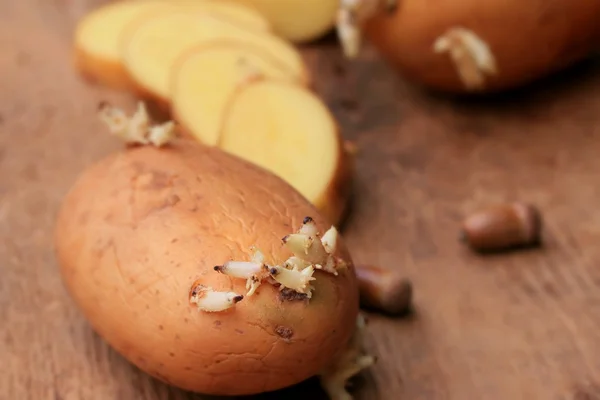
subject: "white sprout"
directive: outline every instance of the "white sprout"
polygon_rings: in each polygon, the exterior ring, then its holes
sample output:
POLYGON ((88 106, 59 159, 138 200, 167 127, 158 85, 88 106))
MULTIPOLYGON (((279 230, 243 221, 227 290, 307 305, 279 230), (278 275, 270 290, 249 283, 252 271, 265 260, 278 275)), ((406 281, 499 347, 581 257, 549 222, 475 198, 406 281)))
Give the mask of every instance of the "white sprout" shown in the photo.
POLYGON ((248 279, 255 274, 257 274, 261 271, 263 264, 250 261, 229 261, 220 266, 215 266, 214 269, 216 271, 235 278, 248 279))
POLYGON ((337 244, 338 232, 336 228, 333 225, 329 230, 328 229, 322 237, 321 241, 325 249, 328 254, 334 254, 336 249, 337 244))
POLYGON ((289 259, 287 263, 297 265, 298 270, 302 268, 298 260, 302 260, 305 264, 312 265, 317 269, 336 275, 339 262, 334 256, 337 246, 338 230, 332 226, 323 236, 319 241, 316 225, 311 217, 306 217, 302 226, 297 233, 288 235, 282 239, 284 243, 294 255, 294 259, 289 259))
POLYGON ((357 318, 357 324, 353 335, 346 350, 331 363, 320 375, 321 384, 332 400, 352 400, 352 396, 347 392, 346 387, 347 381, 364 369, 368 368, 376 362, 376 357, 364 353, 362 347, 364 331, 366 324, 363 314, 359 314, 357 318))
POLYGON ((119 109, 104 102, 100 104, 98 113, 99 117, 108 127, 110 132, 127 143, 146 144, 151 144, 157 147, 161 147, 174 138, 175 134, 175 125, 173 121, 169 121, 163 124, 151 126, 150 122, 150 118, 143 102, 138 102, 136 111, 131 117, 127 117, 123 110, 119 109))
POLYGON ((340 5, 336 15, 336 30, 345 56, 349 58, 353 58, 357 56, 361 47, 361 38, 362 36, 361 27, 364 22, 382 10, 387 10, 389 11, 394 9, 398 0, 340 0, 340 5))
POLYGON ((315 270, 319 269, 334 275, 338 275, 337 269, 344 264, 342 260, 336 258, 334 254, 336 250, 338 233, 333 225, 320 240, 316 222, 310 217, 306 217, 297 233, 286 236, 283 240, 286 246, 292 251, 293 255, 280 265, 271 266, 265 263, 265 255, 255 247, 252 247, 253 254, 250 261, 228 261, 222 265, 214 267, 214 270, 236 279, 246 279, 247 296, 252 296, 260 285, 266 280, 270 284, 280 286, 280 291, 287 288, 306 295, 311 298, 313 287, 310 282, 316 279, 313 275, 315 270))
POLYGON ((246 279, 246 288, 248 291, 246 296, 252 296, 261 284, 264 279, 269 276, 268 267, 264 262, 264 254, 259 250, 253 247, 254 253, 251 261, 229 261, 220 266, 215 266, 214 270, 234 278, 246 279))
POLYGON ((300 233, 287 235, 283 240, 283 241, 291 252, 297 257, 312 264, 315 264, 324 262, 328 254, 322 244, 318 237, 305 235, 300 233))
POLYGON ((163 124, 150 127, 148 131, 148 142, 152 144, 157 147, 161 147, 171 141, 176 136, 175 123, 172 121, 168 121, 163 124))
POLYGON ((255 246, 252 246, 251 249, 252 253, 253 251, 252 261, 258 263, 264 264, 265 258, 264 254, 255 246))
POLYGON ((310 266, 311 266, 311 264, 295 256, 293 256, 289 258, 284 262, 283 266, 289 269, 295 269, 302 270, 310 266))
POLYGON ((198 285, 193 288, 190 298, 190 302, 196 304, 199 310, 207 312, 218 312, 226 310, 234 306, 245 297, 234 292, 225 292, 215 291, 213 288, 202 285, 198 285))
POLYGON ((485 83, 486 75, 492 75, 497 74, 497 68, 496 61, 492 52, 487 43, 477 36, 474 32, 462 27, 455 27, 450 29, 438 38, 434 43, 433 48, 434 52, 440 54, 449 53, 461 80, 467 89, 472 90, 477 90, 485 87, 485 83))
POLYGON ((303 219, 302 227, 298 230, 298 233, 310 236, 318 236, 318 229, 315 222, 314 221, 310 216, 308 216, 303 219))
POLYGON ((312 276, 314 272, 314 267, 310 266, 302 270, 294 269, 290 269, 280 266, 274 266, 269 269, 270 276, 276 281, 281 284, 281 289, 288 288, 295 290, 296 292, 308 294, 310 297, 310 282, 316 279, 312 276))

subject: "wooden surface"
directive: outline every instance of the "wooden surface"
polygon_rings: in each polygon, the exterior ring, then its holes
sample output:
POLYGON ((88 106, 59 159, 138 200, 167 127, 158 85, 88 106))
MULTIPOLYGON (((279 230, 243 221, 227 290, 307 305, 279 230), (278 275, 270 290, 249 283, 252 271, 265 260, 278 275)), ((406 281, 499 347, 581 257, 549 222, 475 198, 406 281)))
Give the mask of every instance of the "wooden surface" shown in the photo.
MULTIPOLYGON (((564 400, 600 399, 600 90, 600 69, 593 62, 524 91, 492 100, 467 102, 429 95, 406 84, 367 50, 359 61, 342 66, 340 52, 331 39, 303 50, 317 80, 316 88, 337 115, 346 137, 355 139, 359 147, 354 210, 344 230, 356 262, 369 262, 400 269, 414 281, 416 312, 411 319, 396 320, 372 315, 367 345, 379 358, 379 364, 355 383, 356 399, 516 400, 521 399, 564 400), (545 217, 543 249, 486 257, 472 255, 457 240, 458 224, 467 213, 492 202, 517 199, 537 203, 545 217)), ((86 84, 71 70, 69 45, 74 22, 95 4, 85 1, 0 0, 0 399, 206 399, 163 385, 134 369, 94 334, 63 288, 53 254, 51 233, 58 203, 81 169, 121 144, 107 135, 93 115, 98 102, 104 99, 131 107, 133 98, 86 84)), ((315 382, 310 381, 286 392, 262 396, 269 399, 323 397, 315 382)))

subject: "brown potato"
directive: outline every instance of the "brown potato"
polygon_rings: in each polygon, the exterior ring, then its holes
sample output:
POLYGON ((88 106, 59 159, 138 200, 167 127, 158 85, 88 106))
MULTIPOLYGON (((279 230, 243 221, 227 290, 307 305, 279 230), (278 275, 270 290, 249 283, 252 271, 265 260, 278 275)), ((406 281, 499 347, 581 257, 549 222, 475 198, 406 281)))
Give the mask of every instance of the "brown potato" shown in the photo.
POLYGON ((368 7, 367 3, 385 3, 375 11, 363 11, 364 29, 365 36, 389 63, 399 69, 406 78, 431 88, 453 92, 493 92, 517 87, 570 65, 588 55, 598 46, 599 32, 597 17, 600 13, 600 3, 596 0, 541 0, 526 3, 516 0, 460 1, 443 0, 432 3, 420 0, 362 0, 364 10, 368 7))
MULTIPOLYGON (((322 233, 330 227, 311 204, 281 179, 249 163, 214 148, 205 147, 190 140, 177 139, 164 147, 133 146, 109 156, 84 171, 65 199, 57 221, 55 248, 66 287, 93 327, 110 345, 136 366, 162 381, 187 390, 216 395, 243 395, 274 390, 294 384, 319 373, 344 351, 356 327, 359 299, 354 267, 347 249, 339 237, 333 253, 347 265, 338 269, 336 275, 325 270, 314 270, 312 298, 289 290, 280 291, 273 283, 264 282, 252 296, 246 296, 245 282, 222 273, 229 260, 250 261, 253 245, 263 251, 266 263, 281 263, 292 255, 281 239, 309 223, 322 233), (207 312, 190 303, 190 296, 198 296, 198 283, 223 292, 244 295, 243 300, 221 312, 207 312)), ((286 237, 286 243, 300 240, 298 234, 286 237)))

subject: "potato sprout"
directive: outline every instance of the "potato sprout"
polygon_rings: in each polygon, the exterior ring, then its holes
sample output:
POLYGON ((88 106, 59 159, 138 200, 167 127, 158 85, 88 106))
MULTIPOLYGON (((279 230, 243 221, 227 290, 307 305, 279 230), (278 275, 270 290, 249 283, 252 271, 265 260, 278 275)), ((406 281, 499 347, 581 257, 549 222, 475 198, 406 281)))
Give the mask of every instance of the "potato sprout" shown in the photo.
POLYGON ((327 253, 322 243, 318 237, 305 235, 306 234, 297 233, 288 235, 283 238, 284 243, 295 256, 311 263, 320 263, 327 258, 327 253))
POLYGON ((337 238, 338 234, 337 230, 333 227, 332 227, 322 236, 321 240, 326 252, 329 254, 333 254, 336 248, 337 242, 337 238))
POLYGON ((295 269, 302 270, 307 267, 311 266, 311 264, 295 256, 293 256, 289 258, 284 262, 284 266, 289 269, 295 269))
POLYGON ((274 266, 269 269, 269 272, 272 278, 277 282, 281 284, 281 289, 286 288, 286 287, 294 290, 300 293, 307 294, 309 299, 312 295, 312 291, 309 282, 316 279, 312 276, 315 270, 313 266, 310 266, 301 270, 297 269, 298 268, 289 269, 284 266, 274 266))
POLYGON ((472 90, 480 89, 484 88, 486 75, 494 75, 498 73, 495 59, 487 43, 470 30, 460 27, 456 27, 450 29, 435 41, 433 48, 436 53, 449 53, 461 80, 467 89, 472 90))
POLYGON ((264 281, 274 285, 279 285, 280 290, 290 289, 311 299, 313 287, 309 283, 316 279, 313 275, 316 269, 338 276, 337 268, 345 266, 344 262, 334 256, 336 250, 338 231, 333 225, 321 238, 315 223, 311 217, 305 217, 303 223, 298 232, 284 237, 282 242, 295 254, 279 265, 270 265, 265 262, 264 254, 255 247, 252 248, 253 254, 251 261, 244 261, 230 260, 221 265, 215 266, 213 270, 236 279, 246 279, 246 296, 251 297, 264 281))
POLYGON ((224 292, 216 291, 212 288, 199 284, 195 284, 190 295, 190 302, 197 304, 199 310, 207 312, 218 312, 226 310, 232 307, 244 298, 244 296, 233 292, 224 292))
POLYGON ((318 230, 314 221, 311 216, 308 216, 303 219, 303 223, 301 227, 298 232, 299 233, 311 236, 315 236, 318 235, 318 230))
POLYGON ((359 314, 355 331, 345 351, 333 361, 334 362, 319 375, 322 386, 332 400, 352 400, 352 396, 347 391, 345 387, 348 380, 359 373, 363 369, 367 368, 375 363, 376 357, 367 354, 362 350, 363 337, 366 324, 366 321, 363 315, 359 314))
POLYGON ((334 257, 338 232, 336 228, 332 226, 320 239, 315 227, 312 219, 305 219, 303 225, 296 234, 287 235, 283 240, 287 247, 291 250, 295 257, 294 263, 298 259, 304 262, 314 265, 315 269, 319 269, 337 276, 337 267, 341 266, 341 262, 334 257))
POLYGON ((215 266, 214 270, 234 278, 247 279, 246 288, 248 291, 246 296, 252 296, 265 278, 269 277, 269 267, 264 262, 264 255, 257 249, 253 248, 254 254, 251 261, 247 262, 239 261, 229 261, 220 266, 215 266))
POLYGON ((137 110, 131 117, 127 117, 124 111, 105 102, 99 104, 99 118, 106 123, 111 133, 122 139, 127 143, 136 144, 151 144, 157 147, 161 147, 170 141, 175 135, 175 125, 173 121, 169 121, 159 125, 152 126, 144 102, 138 102, 137 110))
POLYGON ((345 56, 349 58, 353 58, 357 56, 360 50, 361 44, 361 26, 363 22, 381 10, 391 11, 395 8, 398 0, 340 0, 340 7, 336 16, 336 30, 344 52, 345 56))

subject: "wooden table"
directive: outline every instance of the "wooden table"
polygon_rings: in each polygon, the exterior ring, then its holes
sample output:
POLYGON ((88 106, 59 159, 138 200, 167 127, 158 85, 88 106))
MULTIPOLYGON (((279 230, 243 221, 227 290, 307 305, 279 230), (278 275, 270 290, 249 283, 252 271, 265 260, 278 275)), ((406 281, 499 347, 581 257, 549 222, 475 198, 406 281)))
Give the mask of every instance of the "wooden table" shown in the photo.
MULTIPOLYGON (((412 318, 396 320, 372 315, 367 345, 380 359, 376 367, 355 382, 356 399, 549 400, 600 399, 600 108, 600 69, 591 62, 529 89, 491 100, 466 102, 428 94, 405 83, 367 48, 359 61, 345 65, 332 38, 303 50, 316 78, 316 88, 339 119, 345 136, 356 141, 359 147, 354 210, 344 230, 356 262, 370 262, 400 269, 414 281, 416 312, 412 318), (458 224, 467 213, 493 202, 518 199, 536 203, 545 216, 543 249, 485 257, 472 254, 457 241, 458 224)), ((80 170, 118 146, 94 117, 95 107, 101 99, 132 106, 132 97, 87 84, 74 73, 70 63, 70 42, 74 22, 95 4, 91 1, 2 0, 0 8, 0 398, 9 400, 78 399, 206 399, 161 384, 132 367, 93 333, 62 286, 52 248, 52 230, 57 206, 80 170)), ((316 382, 309 382, 263 399, 324 397, 316 382)))

